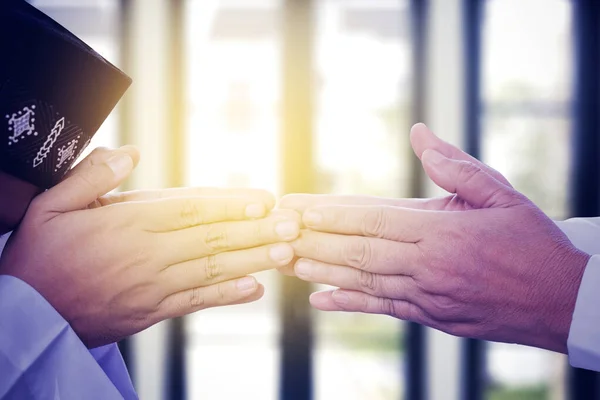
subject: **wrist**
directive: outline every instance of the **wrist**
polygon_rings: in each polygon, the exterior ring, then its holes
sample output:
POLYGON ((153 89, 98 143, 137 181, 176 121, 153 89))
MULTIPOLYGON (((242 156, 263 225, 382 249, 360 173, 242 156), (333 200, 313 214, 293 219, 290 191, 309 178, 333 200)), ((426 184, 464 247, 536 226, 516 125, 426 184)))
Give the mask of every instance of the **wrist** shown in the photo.
POLYGON ((541 313, 545 320, 543 325, 545 332, 539 335, 542 342, 539 347, 562 353, 567 355, 567 341, 581 282, 587 265, 592 256, 576 248, 570 244, 554 252, 550 257, 549 268, 545 269, 552 284, 546 298, 541 299, 541 313))

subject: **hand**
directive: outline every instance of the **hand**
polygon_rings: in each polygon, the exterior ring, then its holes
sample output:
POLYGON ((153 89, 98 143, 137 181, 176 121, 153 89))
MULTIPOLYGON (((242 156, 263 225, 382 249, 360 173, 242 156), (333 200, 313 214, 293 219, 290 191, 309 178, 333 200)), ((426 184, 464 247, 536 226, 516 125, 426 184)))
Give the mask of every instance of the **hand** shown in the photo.
POLYGON ((511 187, 494 171, 456 151, 452 153, 427 147, 421 151, 419 134, 413 131, 413 147, 422 160, 426 173, 437 185, 454 194, 442 201, 404 201, 405 206, 389 205, 322 205, 306 209, 302 220, 308 228, 294 244, 296 254, 302 258, 295 264, 295 274, 303 280, 337 286, 341 289, 313 294, 311 304, 319 309, 329 311, 354 311, 388 314, 398 318, 418 322, 454 335, 528 345, 564 352, 578 289, 589 256, 573 247, 557 226, 526 198, 511 187))
MULTIPOLYGON (((278 205, 282 209, 293 209, 301 214, 309 208, 321 205, 382 205, 424 210, 453 211, 460 211, 469 210, 475 207, 456 194, 452 194, 439 198, 385 198, 373 196, 355 195, 324 195, 302 194, 291 194, 283 197, 278 205)), ((449 158, 470 163, 484 171, 504 185, 512 188, 507 179, 495 170, 454 146, 440 139, 423 124, 419 123, 412 127, 410 137, 413 150, 419 159, 422 159, 423 152, 428 149, 437 151, 449 158)), ((291 276, 295 276, 294 267, 297 257, 289 264, 278 269, 281 273, 291 276)))
POLYGON ((184 189, 161 191, 143 191, 99 197, 120 184, 131 172, 137 159, 136 149, 127 147, 114 151, 103 150, 93 153, 62 182, 34 199, 23 221, 11 237, 0 260, 0 273, 12 275, 30 284, 68 321, 87 346, 94 347, 119 340, 165 319, 179 316, 210 307, 250 302, 259 299, 265 289, 248 274, 284 265, 292 259, 293 251, 289 243, 280 243, 297 238, 299 215, 292 211, 280 211, 263 218, 274 205, 273 196, 263 191, 203 189, 184 189))

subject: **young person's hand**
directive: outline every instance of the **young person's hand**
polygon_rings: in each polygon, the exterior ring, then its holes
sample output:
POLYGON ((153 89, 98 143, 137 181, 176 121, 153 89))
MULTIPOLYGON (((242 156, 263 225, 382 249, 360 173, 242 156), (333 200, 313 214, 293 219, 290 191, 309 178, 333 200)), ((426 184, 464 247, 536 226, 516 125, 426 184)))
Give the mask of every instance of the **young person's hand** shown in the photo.
POLYGON ((0 259, 0 273, 15 276, 35 288, 66 319, 88 347, 94 347, 119 340, 163 320, 211 307, 255 301, 263 295, 264 288, 249 274, 287 264, 293 258, 293 250, 287 242, 295 239, 299 231, 299 215, 293 211, 268 212, 274 205, 273 195, 257 190, 181 189, 158 191, 142 191, 102 196, 119 185, 132 171, 138 157, 135 148, 125 147, 114 151, 101 150, 94 152, 59 184, 34 199, 18 229, 12 235, 0 259))

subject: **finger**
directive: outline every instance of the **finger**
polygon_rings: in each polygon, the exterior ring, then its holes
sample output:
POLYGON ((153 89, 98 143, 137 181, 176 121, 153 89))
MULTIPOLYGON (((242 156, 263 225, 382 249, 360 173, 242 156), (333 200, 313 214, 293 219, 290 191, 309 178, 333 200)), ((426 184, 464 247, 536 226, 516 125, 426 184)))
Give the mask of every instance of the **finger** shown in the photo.
POLYGON ((316 206, 335 205, 373 205, 382 205, 412 209, 438 211, 446 210, 453 211, 464 210, 464 204, 456 203, 455 197, 425 198, 421 199, 415 198, 401 199, 377 197, 373 196, 335 195, 292 194, 291 194, 283 197, 278 206, 284 209, 293 209, 302 214, 308 209, 316 206))
POLYGON ((291 260, 291 262, 282 267, 277 268, 278 272, 279 272, 284 275, 289 276, 297 276, 295 275, 294 266, 298 259, 299 258, 295 257, 291 260))
POLYGON ((514 205, 524 200, 515 190, 499 181, 474 164, 468 161, 450 159, 435 150, 427 149, 422 156, 422 163, 427 174, 438 186, 451 193, 455 193, 474 207, 479 208, 504 207, 514 205))
POLYGON ((238 221, 255 218, 260 218, 266 215, 266 206, 264 202, 260 202, 256 199, 237 197, 181 197, 179 198, 168 198, 156 200, 124 203, 125 209, 129 215, 146 224, 146 229, 155 232, 164 232, 183 229, 226 221, 238 221))
POLYGON ((258 291, 259 287, 258 283, 254 277, 248 276, 243 278, 219 283, 211 286, 194 288, 176 293, 166 297, 160 304, 156 316, 157 320, 161 320, 183 316, 200 310, 220 306, 237 304, 245 302, 254 294, 258 291))
POLYGON ((159 240, 169 250, 165 262, 169 264, 200 258, 230 251, 246 249, 273 243, 291 241, 296 239, 299 235, 299 216, 296 212, 289 216, 276 215, 261 219, 249 221, 228 222, 200 225, 186 229, 162 233, 159 240))
POLYGON ((388 206, 319 206, 307 210, 303 216, 303 224, 310 229, 324 232, 382 238, 400 242, 418 242, 439 223, 441 217, 446 213, 435 211, 426 211, 388 206))
POLYGON ((449 158, 456 160, 468 161, 474 164, 505 185, 511 186, 507 179, 500 173, 462 150, 438 138, 425 124, 419 123, 412 127, 410 134, 410 138, 413 149, 418 158, 422 159, 423 152, 428 149, 435 150, 449 158))
POLYGON ((305 259, 300 259, 295 266, 295 273, 298 278, 310 282, 324 284, 338 287, 342 289, 359 291, 376 296, 402 300, 412 301, 415 295, 416 289, 413 278, 405 276, 396 276, 376 274, 345 266, 327 264, 305 259))
POLYGON ((119 186, 132 172, 135 165, 131 152, 138 153, 135 149, 128 146, 124 149, 115 150, 108 158, 97 163, 89 162, 54 187, 43 193, 33 202, 37 204, 44 204, 48 211, 59 213, 83 209, 103 195, 119 186))
POLYGON ((295 276, 294 267, 299 258, 294 254, 294 256, 291 261, 287 264, 281 267, 278 267, 277 270, 282 274, 288 276, 295 276))
POLYGON ((87 156, 67 172, 63 178, 63 180, 92 166, 98 164, 105 162, 117 151, 122 151, 128 153, 133 160, 134 168, 138 165, 140 157, 139 152, 135 146, 130 145, 126 145, 116 149, 111 149, 104 147, 97 147, 87 156))
POLYGON ((101 199, 102 206, 116 203, 125 202, 155 200, 178 197, 237 197, 250 198, 260 203, 265 204, 267 210, 271 210, 275 205, 275 198, 273 194, 265 190, 257 189, 246 189, 240 188, 236 189, 228 188, 171 188, 160 190, 140 190, 110 194, 101 199))
POLYGON ((251 303, 260 299, 264 296, 265 291, 265 287, 261 284, 259 283, 258 285, 258 289, 254 293, 249 296, 238 301, 236 301, 230 304, 231 305, 235 305, 251 303))
POLYGON ((296 256, 330 264, 341 265, 379 274, 406 275, 414 275, 419 264, 420 252, 416 244, 396 242, 383 239, 369 238, 358 236, 349 236, 303 230, 297 240, 292 243, 296 256))
POLYGON ((373 314, 382 314, 392 316, 399 319, 428 325, 429 319, 422 309, 408 301, 383 298, 356 291, 342 290, 338 290, 313 293, 310 297, 310 302, 312 306, 320 310, 327 311, 335 311, 358 312, 373 314))
POLYGON ((303 194, 290 194, 283 197, 277 206, 284 209, 292 209, 302 214, 308 209, 316 206, 335 205, 384 205, 409 208, 414 209, 438 209, 441 204, 441 199, 400 199, 369 196, 341 195, 325 195, 303 194))
POLYGON ((170 288, 174 291, 178 291, 210 285, 266 270, 281 267, 289 263, 294 255, 292 247, 286 243, 259 247, 245 250, 223 253, 177 264, 170 266, 162 271, 162 279, 170 283, 170 288))

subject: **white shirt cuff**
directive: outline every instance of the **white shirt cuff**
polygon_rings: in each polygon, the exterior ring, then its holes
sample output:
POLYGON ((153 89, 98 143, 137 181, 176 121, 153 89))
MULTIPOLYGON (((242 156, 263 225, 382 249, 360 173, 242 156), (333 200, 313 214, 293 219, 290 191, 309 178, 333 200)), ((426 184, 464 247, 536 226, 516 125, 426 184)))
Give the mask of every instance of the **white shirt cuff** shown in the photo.
POLYGON ((600 371, 600 255, 596 255, 591 258, 586 267, 579 290, 577 298, 567 344, 570 364, 574 367, 600 371))

